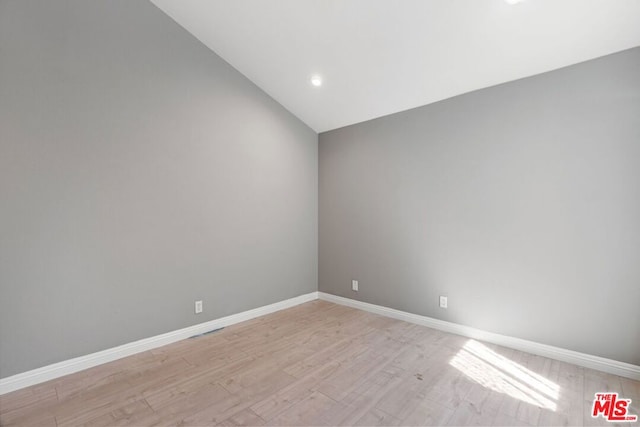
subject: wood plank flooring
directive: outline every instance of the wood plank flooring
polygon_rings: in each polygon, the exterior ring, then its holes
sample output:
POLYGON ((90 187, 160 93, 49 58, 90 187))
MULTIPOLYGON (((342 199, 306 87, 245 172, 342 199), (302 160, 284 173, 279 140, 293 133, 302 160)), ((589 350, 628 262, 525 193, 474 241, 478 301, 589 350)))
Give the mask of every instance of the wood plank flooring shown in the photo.
POLYGON ((0 396, 0 424, 4 426, 23 425, 63 426, 162 425, 485 425, 533 426, 538 425, 610 425, 601 418, 591 419, 590 412, 594 392, 615 391, 633 400, 632 414, 640 414, 640 382, 635 381, 516 351, 322 301, 315 301, 223 329, 211 334, 179 342, 38 385, 0 396))

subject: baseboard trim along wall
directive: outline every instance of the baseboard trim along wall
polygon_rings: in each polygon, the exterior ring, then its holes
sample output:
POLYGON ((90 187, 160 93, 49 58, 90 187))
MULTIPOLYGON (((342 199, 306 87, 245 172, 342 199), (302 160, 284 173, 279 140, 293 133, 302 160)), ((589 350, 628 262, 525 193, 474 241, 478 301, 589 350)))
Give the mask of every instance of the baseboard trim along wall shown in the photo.
POLYGON ((408 322, 494 344, 569 363, 635 380, 640 380, 640 366, 613 360, 526 340, 485 331, 471 327, 406 312, 322 292, 318 292, 319 299, 334 303, 339 304, 408 322))
POLYGON ((228 326, 318 299, 350 307, 447 332, 562 361, 635 380, 640 380, 640 366, 516 338, 485 331, 471 327, 406 312, 321 292, 312 292, 307 294, 188 327, 76 358, 71 359, 8 377, 0 379, 0 395, 67 375, 138 353, 156 348, 216 329, 228 326))
POLYGON ((0 379, 0 395, 90 368, 135 354, 156 348, 213 330, 228 326, 318 299, 317 291, 271 304, 188 327, 152 337, 143 339, 105 350, 60 362, 8 377, 0 379))

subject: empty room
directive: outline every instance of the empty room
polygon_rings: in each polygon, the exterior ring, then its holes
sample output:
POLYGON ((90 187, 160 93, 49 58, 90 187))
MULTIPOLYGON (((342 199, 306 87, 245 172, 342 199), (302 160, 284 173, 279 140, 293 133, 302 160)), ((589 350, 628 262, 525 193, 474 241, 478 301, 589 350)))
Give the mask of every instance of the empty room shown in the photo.
POLYGON ((608 426, 640 426, 640 0, 0 0, 0 426, 608 426))

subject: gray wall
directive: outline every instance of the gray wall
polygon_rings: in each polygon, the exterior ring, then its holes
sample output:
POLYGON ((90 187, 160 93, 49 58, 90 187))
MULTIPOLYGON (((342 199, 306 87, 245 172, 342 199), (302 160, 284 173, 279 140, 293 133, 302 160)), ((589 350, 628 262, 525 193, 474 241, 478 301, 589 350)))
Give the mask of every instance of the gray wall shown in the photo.
POLYGON ((640 365, 640 47, 586 63, 453 98, 438 103, 321 134, 319 145, 319 290, 521 338, 640 365), (438 308, 438 295, 448 295, 449 309, 438 308), (358 294, 350 290, 351 278, 361 280, 358 294))
POLYGON ((317 290, 317 135, 146 0, 56 1, 0 1, 0 378, 27 370, 317 290), (205 312, 200 316, 193 313, 195 299, 204 299, 205 312))

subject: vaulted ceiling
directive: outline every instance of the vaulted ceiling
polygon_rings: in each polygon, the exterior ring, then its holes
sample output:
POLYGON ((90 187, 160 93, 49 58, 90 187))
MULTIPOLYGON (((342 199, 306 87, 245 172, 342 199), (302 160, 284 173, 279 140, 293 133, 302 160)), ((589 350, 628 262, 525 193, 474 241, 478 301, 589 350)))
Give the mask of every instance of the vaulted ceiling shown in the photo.
POLYGON ((556 69, 640 45, 640 0, 524 0, 516 4, 501 0, 151 0, 163 11, 316 131, 321 132, 423 105, 471 91, 556 69), (310 83, 312 76, 322 77, 322 85, 318 88, 310 83))

